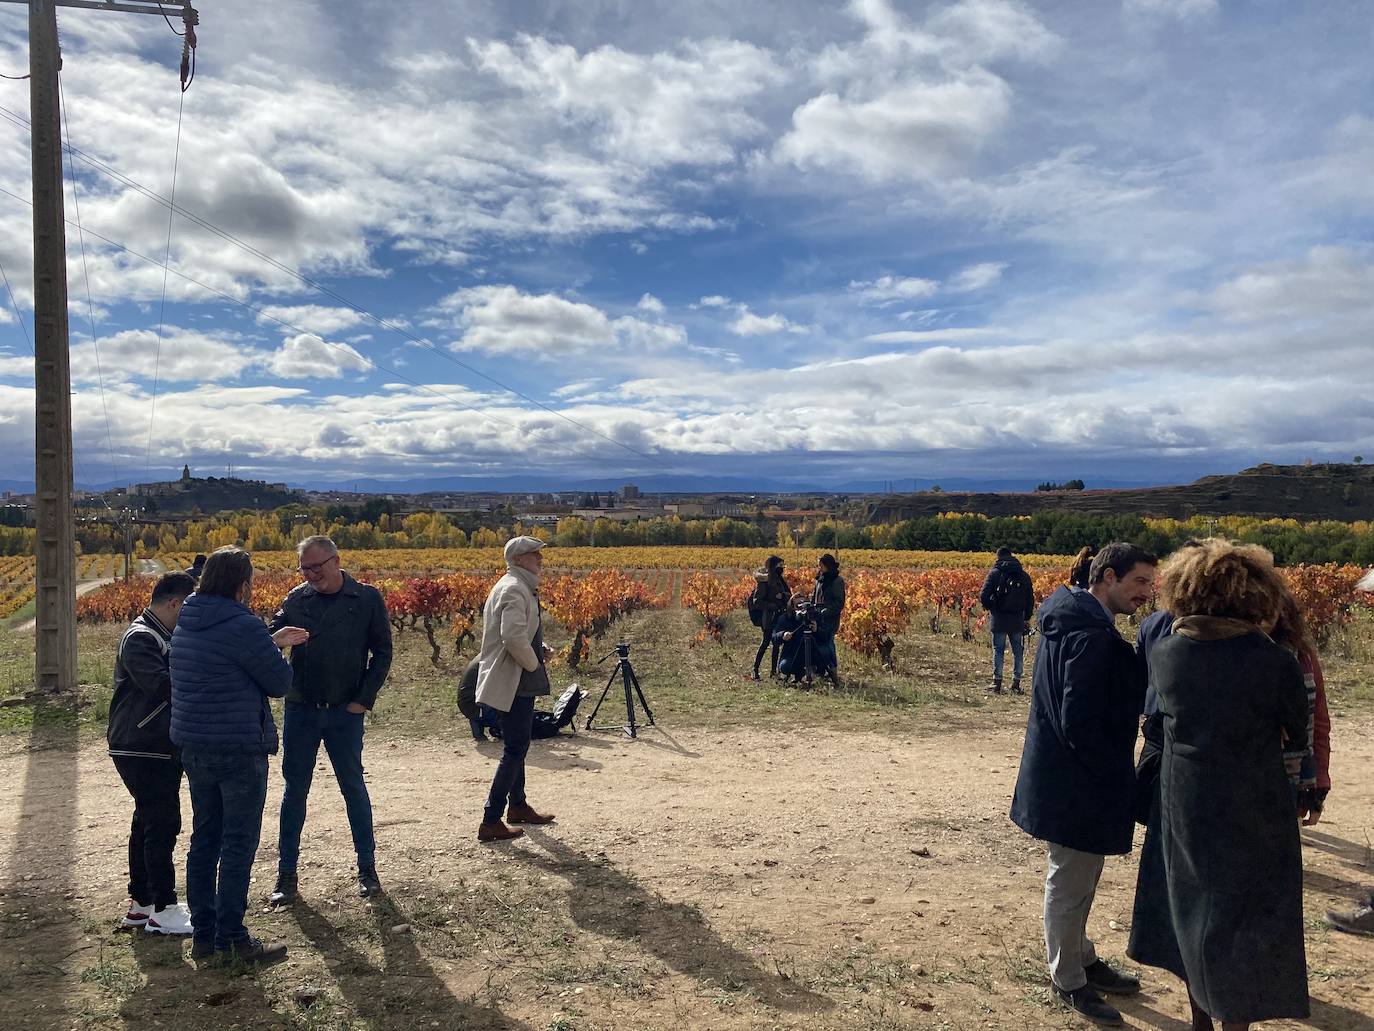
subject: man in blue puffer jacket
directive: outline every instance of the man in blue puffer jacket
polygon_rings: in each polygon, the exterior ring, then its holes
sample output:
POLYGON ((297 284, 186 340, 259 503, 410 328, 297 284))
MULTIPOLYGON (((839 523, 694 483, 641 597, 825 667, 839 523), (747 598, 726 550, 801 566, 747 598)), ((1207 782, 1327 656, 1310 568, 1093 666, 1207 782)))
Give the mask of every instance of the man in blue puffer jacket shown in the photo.
POLYGON ((268 698, 285 696, 293 674, 280 649, 305 642, 309 633, 297 627, 284 627, 273 635, 246 605, 251 598, 253 572, 250 555, 239 547, 217 549, 206 562, 197 591, 184 602, 171 645, 171 741, 180 748, 193 806, 193 830, 187 858, 186 886, 193 931, 192 959, 268 964, 285 958, 285 943, 265 943, 249 935, 243 923, 252 866, 258 845, 266 792, 268 756, 278 750, 278 735, 268 698))

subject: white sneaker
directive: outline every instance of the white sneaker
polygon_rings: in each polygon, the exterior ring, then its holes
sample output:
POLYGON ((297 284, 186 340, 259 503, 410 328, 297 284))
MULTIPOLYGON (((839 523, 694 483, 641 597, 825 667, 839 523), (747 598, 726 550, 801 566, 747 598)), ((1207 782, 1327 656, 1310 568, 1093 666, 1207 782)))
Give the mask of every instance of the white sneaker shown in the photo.
POLYGON ((193 930, 188 909, 183 903, 177 903, 167 907, 155 909, 146 921, 145 932, 153 934, 180 936, 192 934, 193 930))
POLYGON ((146 925, 153 912, 152 907, 144 907, 132 899, 128 899, 128 911, 119 924, 121 929, 136 929, 146 925))

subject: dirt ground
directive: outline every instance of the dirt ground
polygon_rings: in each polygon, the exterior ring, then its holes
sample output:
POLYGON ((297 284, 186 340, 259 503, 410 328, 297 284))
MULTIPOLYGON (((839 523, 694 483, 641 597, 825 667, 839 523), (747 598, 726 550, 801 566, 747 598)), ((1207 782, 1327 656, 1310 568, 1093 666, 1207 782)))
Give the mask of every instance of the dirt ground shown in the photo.
MULTIPOLYGON (((534 743, 530 758, 529 798, 559 821, 512 844, 478 846, 474 832, 497 748, 463 739, 369 739, 366 756, 386 899, 370 906, 353 892, 351 846, 341 800, 325 762, 316 778, 304 841, 301 903, 279 914, 261 911, 274 876, 276 815, 282 785, 275 763, 251 899, 250 931, 290 942, 289 962, 253 976, 193 969, 184 942, 113 931, 125 897, 124 846, 130 803, 105 753, 59 722, 0 739, 0 1028, 367 1028, 371 1029, 904 1028, 1051 1028, 1087 1026, 1050 1004, 1040 934, 1043 852, 1006 819, 1020 751, 1025 709, 997 705, 982 729, 858 733, 795 729, 647 730, 637 742, 605 732, 534 743)), ((1336 785, 1324 823, 1305 833, 1307 942, 1315 1028, 1374 1029, 1374 942, 1329 931, 1319 917, 1330 905, 1349 905, 1374 879, 1369 843, 1374 819, 1374 721, 1338 721, 1333 764, 1336 785)), ((1106 958, 1123 959, 1135 879, 1135 857, 1109 859, 1089 929, 1106 958)), ((1186 1031, 1186 996, 1169 975, 1145 970, 1143 993, 1123 1004, 1128 1026, 1186 1031)))

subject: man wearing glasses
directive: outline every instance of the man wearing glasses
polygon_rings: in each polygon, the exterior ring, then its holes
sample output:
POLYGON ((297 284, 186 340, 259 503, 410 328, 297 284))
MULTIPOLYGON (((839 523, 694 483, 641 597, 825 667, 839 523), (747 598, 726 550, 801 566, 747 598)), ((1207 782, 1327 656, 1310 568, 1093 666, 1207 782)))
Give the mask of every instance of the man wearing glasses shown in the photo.
POLYGON ((279 906, 295 900, 298 886, 297 867, 309 793, 320 744, 325 748, 344 800, 357 858, 359 894, 363 898, 382 893, 376 870, 372 811, 362 761, 365 714, 372 709, 392 662, 391 632, 385 605, 378 589, 359 582, 341 569, 337 547, 328 536, 310 536, 298 544, 299 569, 306 582, 293 589, 268 624, 272 631, 287 625, 308 630, 309 640, 292 648, 293 683, 286 696, 283 730, 282 772, 285 786, 280 813, 278 879, 269 902, 279 906))

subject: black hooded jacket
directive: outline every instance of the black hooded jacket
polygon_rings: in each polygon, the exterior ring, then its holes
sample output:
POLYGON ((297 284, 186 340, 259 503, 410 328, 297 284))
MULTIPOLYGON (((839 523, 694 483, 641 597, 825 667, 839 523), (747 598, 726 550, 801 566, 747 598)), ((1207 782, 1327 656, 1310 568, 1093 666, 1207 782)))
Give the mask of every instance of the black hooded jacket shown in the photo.
POLYGON ((173 759, 177 753, 170 739, 171 711, 170 644, 172 633, 147 609, 128 626, 121 638, 116 655, 112 696, 107 727, 107 741, 110 754, 127 757, 173 759))
POLYGON ((1040 607, 1039 624, 1042 636, 1035 664, 1029 718, 1010 819, 1033 837, 1085 852, 1104 855, 1129 853, 1133 842, 1135 784, 1134 749, 1145 686, 1142 668, 1131 645, 1120 636, 1105 609, 1090 592, 1061 586, 1040 607))
POLYGON ((990 630, 995 633, 1022 633, 1034 613, 1034 594, 1032 582, 1015 556, 998 560, 988 574, 980 593, 979 600, 981 607, 990 614, 990 630), (1013 582, 1013 577, 1016 585, 1010 600, 1014 604, 997 604, 996 593, 1003 584, 1013 582))

